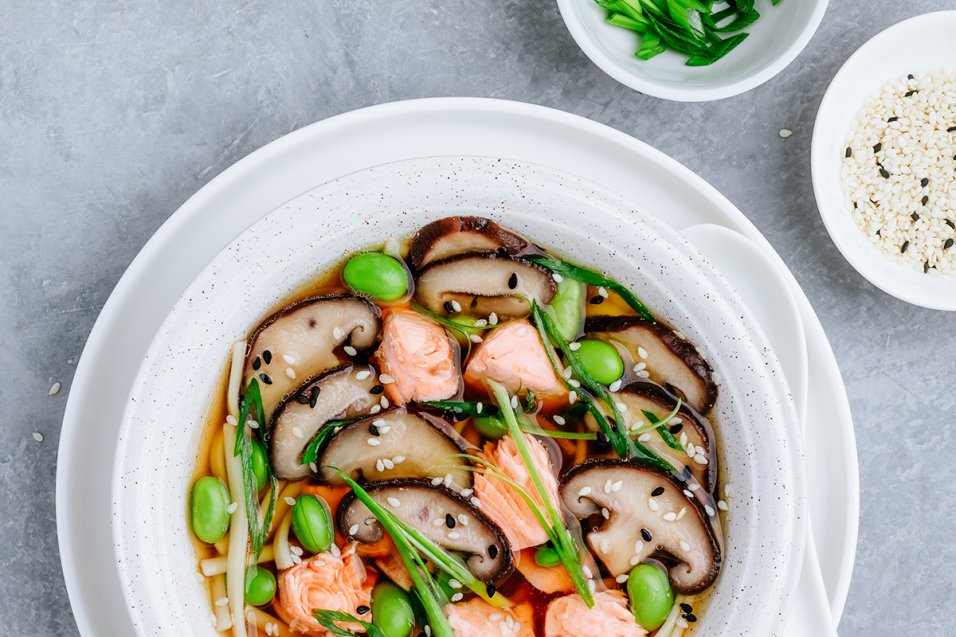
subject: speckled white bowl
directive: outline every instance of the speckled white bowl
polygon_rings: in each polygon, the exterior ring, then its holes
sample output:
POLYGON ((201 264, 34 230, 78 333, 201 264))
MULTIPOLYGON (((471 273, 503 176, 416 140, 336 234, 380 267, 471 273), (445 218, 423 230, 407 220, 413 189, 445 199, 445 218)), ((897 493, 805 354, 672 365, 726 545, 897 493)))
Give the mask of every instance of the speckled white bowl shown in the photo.
POLYGON ((122 424, 113 482, 113 527, 117 561, 131 614, 140 635, 196 634, 213 635, 207 591, 200 582, 187 524, 187 493, 202 423, 232 342, 245 336, 268 310, 295 288, 357 248, 381 243, 388 237, 410 235, 425 222, 444 215, 478 213, 490 216, 539 242, 613 274, 643 298, 653 310, 680 329, 707 354, 721 377, 721 392, 716 408, 724 481, 732 485, 723 569, 710 604, 695 634, 704 636, 771 635, 780 630, 797 579, 805 538, 805 501, 801 435, 780 367, 755 321, 723 280, 692 247, 669 228, 612 193, 568 175, 550 169, 494 158, 420 158, 373 168, 332 181, 293 200, 257 222, 217 256, 189 288, 165 320, 138 374, 122 424))

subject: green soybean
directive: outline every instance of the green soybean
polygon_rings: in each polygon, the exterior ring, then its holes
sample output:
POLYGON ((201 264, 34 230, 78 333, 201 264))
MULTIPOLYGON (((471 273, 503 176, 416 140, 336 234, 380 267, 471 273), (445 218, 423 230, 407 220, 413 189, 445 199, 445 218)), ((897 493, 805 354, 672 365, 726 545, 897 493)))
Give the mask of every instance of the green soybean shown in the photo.
POLYGON ((388 581, 382 581, 373 588, 371 599, 372 623, 387 637, 409 637, 415 624, 415 616, 413 607, 410 597, 402 588, 388 581))
POLYGON ((304 548, 313 553, 320 553, 330 548, 334 538, 334 533, 330 508, 323 498, 310 494, 305 494, 298 497, 292 511, 292 527, 296 537, 304 548))
POLYGON ((399 260, 387 254, 380 252, 367 252, 353 256, 346 264, 343 271, 343 277, 346 285, 356 292, 378 300, 387 301, 394 301, 403 297, 408 292, 408 277, 406 269, 399 260))
POLYGON ((472 419, 476 429, 481 435, 487 439, 496 440, 501 438, 509 432, 507 426, 500 418, 493 416, 477 416, 472 419))
POLYGON ((267 604, 274 598, 276 590, 276 579, 272 572, 256 565, 252 565, 247 568, 245 579, 245 601, 253 606, 262 606, 267 604))
POLYGON ((576 339, 580 332, 585 314, 585 305, 586 285, 578 281, 566 277, 558 284, 556 292, 550 303, 553 313, 555 323, 560 334, 570 341, 576 339))
POLYGON ((212 476, 200 477, 193 486, 191 494, 191 522, 193 531, 197 538, 206 543, 215 543, 222 539, 228 530, 230 521, 230 515, 228 511, 230 500, 227 488, 219 478, 212 476))
POLYGON ((253 440, 252 447, 251 463, 255 478, 257 491, 262 490, 268 480, 269 472, 269 467, 266 450, 262 443, 257 440, 253 440))
POLYGON ((674 602, 674 594, 671 588, 667 572, 661 567, 654 564, 647 563, 638 565, 628 574, 627 588, 632 610, 637 621, 645 630, 652 631, 660 627, 665 621, 672 609, 674 602))
POLYGON ((553 547, 546 545, 537 548, 534 553, 534 560, 539 566, 546 567, 552 567, 558 565, 561 561, 559 554, 553 547))
POLYGON ((609 385, 622 377, 624 370, 624 366, 622 358, 615 348, 607 342, 595 339, 585 339, 579 341, 580 345, 577 354, 586 373, 599 383, 609 385))

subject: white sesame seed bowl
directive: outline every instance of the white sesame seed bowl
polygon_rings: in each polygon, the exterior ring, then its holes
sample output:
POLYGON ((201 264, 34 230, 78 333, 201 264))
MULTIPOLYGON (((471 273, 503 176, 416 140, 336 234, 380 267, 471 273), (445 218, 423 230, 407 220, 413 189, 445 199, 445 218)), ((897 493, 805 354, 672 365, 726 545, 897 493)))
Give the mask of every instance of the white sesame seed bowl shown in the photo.
POLYGON ((823 222, 835 244, 846 260, 873 285, 906 302, 933 309, 956 312, 956 99, 956 11, 943 11, 907 19, 876 35, 853 54, 834 77, 820 105, 813 133, 811 167, 815 197, 823 222))
POLYGON ((726 56, 709 66, 686 66, 687 57, 669 50, 649 60, 638 59, 635 54, 641 38, 633 32, 607 23, 608 11, 592 0, 556 0, 562 17, 572 37, 581 49, 600 69, 619 82, 639 92, 668 100, 695 102, 718 100, 746 92, 773 78, 794 60, 806 46, 819 26, 828 5, 828 0, 784 0, 774 7, 770 0, 758 0, 755 5, 761 18, 743 30, 750 36, 726 56))
POLYGON ((319 186, 271 212, 220 252, 188 288, 163 323, 136 377, 120 429, 112 485, 113 536, 118 570, 137 635, 217 634, 210 624, 209 593, 200 578, 187 520, 187 498, 203 424, 233 341, 242 338, 283 297, 357 249, 411 234, 426 221, 452 214, 485 214, 544 245, 568 252, 581 261, 610 272, 698 345, 720 375, 720 395, 711 413, 720 440, 722 476, 729 511, 723 519, 725 546, 721 575, 693 634, 708 637, 779 634, 797 584, 806 538, 806 503, 802 439, 794 406, 778 360, 752 314, 720 274, 693 247, 661 221, 599 186, 550 168, 485 157, 437 157, 396 162, 357 172, 319 186))

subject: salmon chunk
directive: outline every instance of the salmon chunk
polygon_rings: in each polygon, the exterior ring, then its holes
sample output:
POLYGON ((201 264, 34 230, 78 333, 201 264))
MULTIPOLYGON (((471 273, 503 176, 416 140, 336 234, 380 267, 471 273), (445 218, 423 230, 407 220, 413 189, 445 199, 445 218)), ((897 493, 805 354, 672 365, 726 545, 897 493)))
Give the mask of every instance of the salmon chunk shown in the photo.
POLYGON ((483 389, 485 381, 494 380, 504 384, 512 394, 530 388, 538 397, 546 400, 566 398, 568 392, 561 380, 556 375, 536 329, 526 320, 516 320, 496 328, 479 346, 470 359, 465 374, 466 383, 477 389, 483 389))
POLYGON ((389 312, 384 320, 382 342, 375 355, 382 374, 390 376, 395 382, 383 383, 388 396, 395 403, 401 405, 407 402, 448 399, 458 393, 460 385, 460 373, 457 365, 455 348, 443 327, 414 311, 401 309, 389 312))
POLYGON ((532 607, 527 603, 518 604, 507 609, 499 609, 479 598, 474 598, 470 601, 446 605, 444 611, 455 637, 534 637, 533 616, 532 607))
MULTIPOLYGON (((371 593, 375 577, 369 577, 361 560, 352 549, 348 549, 340 557, 328 552, 321 553, 299 564, 280 572, 278 578, 278 599, 275 605, 277 612, 293 631, 314 637, 326 637, 327 632, 313 617, 312 612, 317 609, 342 611, 358 616, 357 607, 362 606, 370 607, 371 593)), ((350 630, 361 630, 360 626, 352 624, 340 624, 350 630)), ((371 621, 369 612, 360 617, 365 621, 371 621)))
POLYGON ((623 592, 618 590, 596 592, 594 596, 595 605, 589 609, 578 593, 552 600, 547 609, 545 623, 545 637, 643 637, 648 634, 636 621, 634 616, 626 605, 626 598, 623 592))
MULTIPOLYGON (((536 516, 522 496, 509 484, 491 475, 476 474, 474 481, 475 494, 481 504, 481 510, 502 528, 514 552, 542 544, 548 541, 547 534, 536 516)), ((530 475, 511 436, 505 436, 497 444, 487 443, 483 453, 487 460, 513 481, 520 486, 537 502, 544 512, 543 502, 540 498, 530 475)), ((555 509, 559 508, 557 476, 548 453, 543 444, 532 436, 524 434, 524 439, 529 449, 532 461, 537 469, 549 498, 555 509)))

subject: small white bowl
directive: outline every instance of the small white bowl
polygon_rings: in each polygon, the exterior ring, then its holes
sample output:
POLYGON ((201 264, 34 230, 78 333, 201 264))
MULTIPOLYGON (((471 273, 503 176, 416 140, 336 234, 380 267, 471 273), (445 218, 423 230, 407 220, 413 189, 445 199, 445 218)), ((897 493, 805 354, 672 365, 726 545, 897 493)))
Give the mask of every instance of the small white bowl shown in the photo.
POLYGON ((858 49, 846 62, 831 82, 818 111, 812 139, 811 168, 814 191, 818 208, 831 238, 846 260, 871 283, 889 294, 913 304, 939 310, 956 311, 956 277, 929 275, 900 263, 879 251, 860 231, 846 206, 841 183, 841 162, 844 156, 845 143, 859 111, 869 97, 880 90, 884 84, 912 73, 929 72, 945 68, 956 69, 956 11, 944 11, 919 16, 901 22, 881 32, 858 49))
POLYGON ((621 83, 642 93, 665 99, 688 102, 717 100, 745 92, 769 80, 785 68, 803 50, 818 27, 827 8, 828 0, 784 0, 775 8, 769 0, 758 0, 755 6, 761 13, 760 20, 743 30, 750 36, 721 60, 709 66, 691 67, 685 65, 686 56, 668 50, 650 60, 641 60, 634 55, 639 47, 640 36, 628 30, 606 23, 607 11, 592 0, 557 0, 558 7, 569 31, 580 48, 603 71, 621 83))

